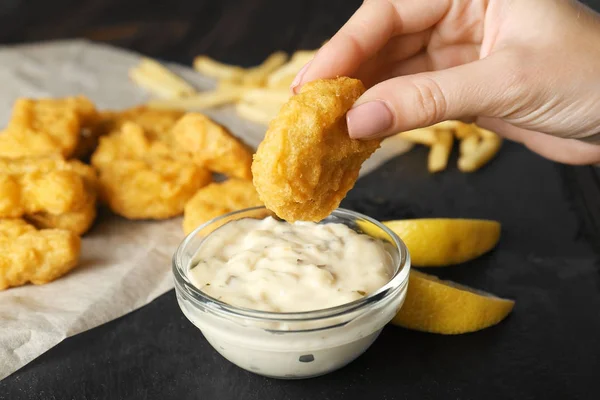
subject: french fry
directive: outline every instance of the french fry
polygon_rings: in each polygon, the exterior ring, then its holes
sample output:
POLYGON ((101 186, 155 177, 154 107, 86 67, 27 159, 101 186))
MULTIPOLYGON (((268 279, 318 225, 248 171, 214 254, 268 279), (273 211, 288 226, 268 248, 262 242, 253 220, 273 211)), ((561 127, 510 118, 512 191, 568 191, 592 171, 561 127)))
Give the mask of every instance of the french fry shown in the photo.
POLYGON ((461 155, 474 153, 479 145, 481 139, 479 135, 477 126, 474 124, 468 124, 458 121, 457 121, 454 132, 457 139, 460 139, 459 150, 461 155))
POLYGON ((290 93, 288 90, 268 89, 251 89, 242 94, 241 101, 248 103, 261 103, 276 104, 279 106, 283 105, 290 97, 290 93))
POLYGON ((293 80, 297 74, 304 64, 293 62, 289 62, 291 63, 286 64, 268 76, 266 82, 266 86, 270 88, 284 88, 288 87, 292 84, 293 80))
POLYGON ((398 136, 405 140, 415 143, 424 145, 431 146, 437 141, 436 131, 430 127, 426 128, 416 129, 399 133, 398 136))
POLYGON ((218 89, 211 91, 202 92, 195 95, 182 98, 172 99, 160 99, 152 100, 147 103, 147 107, 158 109, 169 109, 178 110, 197 111, 209 108, 216 107, 232 103, 238 100, 246 89, 240 87, 232 88, 226 89, 218 89))
POLYGON ((432 128, 436 130, 445 130, 454 131, 460 122, 461 121, 448 120, 447 121, 443 121, 433 125, 429 128, 432 128))
POLYGON ((171 86, 165 85, 155 79, 150 75, 138 69, 133 69, 129 71, 130 79, 134 82, 139 86, 157 96, 162 98, 173 99, 179 97, 179 93, 178 89, 171 86))
POLYGON ((461 172, 472 172, 478 170, 493 158, 498 152, 502 143, 502 139, 496 134, 490 131, 477 127, 478 132, 481 137, 481 141, 477 147, 472 152, 466 153, 461 155, 458 161, 458 167, 461 172))
POLYGON ((211 78, 240 82, 246 73, 245 69, 241 67, 222 63, 215 60, 207 56, 198 56, 194 59, 193 66, 195 70, 211 78))
POLYGON ((290 61, 272 72, 267 78, 266 83, 267 87, 276 88, 286 88, 290 86, 296 75, 303 66, 313 58, 317 51, 299 50, 294 53, 290 59, 290 61))
POLYGON ((279 113, 280 110, 283 105, 284 104, 270 103, 245 103, 251 105, 259 109, 261 109, 266 113, 270 115, 274 116, 279 113))
POLYGON ((191 95, 196 92, 195 88, 184 80, 156 61, 148 58, 143 58, 137 69, 145 72, 152 77, 166 86, 172 87, 181 97, 191 95))
POLYGON ((476 125, 475 125, 477 132, 481 137, 482 139, 487 140, 501 140, 500 136, 497 134, 493 132, 480 127, 476 125))
POLYGON ((277 113, 279 109, 266 109, 258 106, 254 104, 250 104, 243 102, 241 102, 236 105, 236 111, 240 117, 265 125, 268 125, 271 120, 277 113))
POLYGON ((239 83, 239 82, 232 81, 228 80, 219 80, 217 83, 217 89, 220 90, 228 90, 233 89, 237 90, 241 87, 239 83))
POLYGON ((281 66, 287 61, 288 57, 285 52, 275 52, 269 56, 258 66, 248 69, 242 80, 242 84, 245 86, 254 86, 258 87, 264 85, 269 74, 281 66))
POLYGON ((290 57, 290 61, 284 65, 274 73, 281 70, 281 69, 286 68, 290 72, 295 69, 294 74, 297 74, 303 66, 313 59, 317 51, 302 50, 298 50, 290 57))
POLYGON ((457 139, 464 139, 469 136, 474 134, 477 135, 477 129, 475 125, 476 124, 467 124, 456 120, 456 124, 454 128, 455 135, 457 139))
POLYGON ((296 50, 298 51, 294 52, 289 61, 305 64, 311 60, 316 55, 317 51, 318 50, 296 50))
POLYGON ((473 153, 479 145, 480 141, 479 135, 475 133, 471 133, 471 134, 462 138, 459 143, 459 150, 461 155, 473 153))
POLYGON ((452 150, 453 138, 452 131, 442 130, 435 133, 437 137, 429 152, 428 163, 428 170, 432 173, 438 172, 444 170, 447 166, 448 160, 452 150))

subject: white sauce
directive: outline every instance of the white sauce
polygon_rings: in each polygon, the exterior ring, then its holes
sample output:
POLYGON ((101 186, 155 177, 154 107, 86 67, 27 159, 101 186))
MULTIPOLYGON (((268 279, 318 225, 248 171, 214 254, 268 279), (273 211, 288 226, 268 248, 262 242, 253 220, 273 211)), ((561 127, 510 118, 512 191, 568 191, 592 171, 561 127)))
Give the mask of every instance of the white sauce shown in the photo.
POLYGON ((277 312, 293 312, 317 310, 347 303, 372 293, 386 284, 393 275, 393 262, 383 243, 366 235, 359 234, 343 224, 319 224, 308 222, 297 222, 293 224, 278 221, 270 217, 262 220, 244 219, 229 222, 209 235, 196 254, 197 265, 190 270, 189 277, 196 286, 210 296, 228 304, 257 310, 277 312))

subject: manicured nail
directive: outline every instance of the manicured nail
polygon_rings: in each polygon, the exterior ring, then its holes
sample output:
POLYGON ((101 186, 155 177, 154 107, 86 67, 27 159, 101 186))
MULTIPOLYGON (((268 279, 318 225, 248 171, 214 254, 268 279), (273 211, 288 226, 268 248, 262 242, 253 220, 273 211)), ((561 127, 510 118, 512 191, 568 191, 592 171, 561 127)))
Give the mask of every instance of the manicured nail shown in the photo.
POLYGON ((384 101, 370 101, 351 109, 346 115, 349 135, 352 138, 357 139, 370 138, 375 137, 387 130, 393 124, 393 115, 384 101))
POLYGON ((303 66, 297 74, 292 83, 290 86, 290 90, 294 93, 296 92, 295 90, 298 85, 300 84, 303 77, 306 71, 312 62, 312 60, 311 60, 303 66))

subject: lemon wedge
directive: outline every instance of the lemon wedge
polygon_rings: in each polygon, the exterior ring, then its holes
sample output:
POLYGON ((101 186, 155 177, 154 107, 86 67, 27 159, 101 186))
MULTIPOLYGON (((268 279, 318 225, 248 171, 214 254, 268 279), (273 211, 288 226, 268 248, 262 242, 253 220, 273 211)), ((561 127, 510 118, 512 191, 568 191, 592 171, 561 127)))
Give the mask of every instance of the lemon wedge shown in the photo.
POLYGON ((500 239, 501 224, 495 221, 470 219, 454 219, 438 218, 436 219, 417 219, 388 221, 383 223, 398 235, 407 246, 411 257, 412 265, 420 267, 434 267, 452 265, 469 261, 478 257, 494 248, 500 239))
POLYGON ((441 280, 434 276, 417 271, 411 269, 407 294, 404 304, 391 323, 408 329, 441 334, 459 334, 477 331, 495 325, 504 319, 512 310, 514 306, 514 301, 497 297, 493 295, 452 282, 441 280))

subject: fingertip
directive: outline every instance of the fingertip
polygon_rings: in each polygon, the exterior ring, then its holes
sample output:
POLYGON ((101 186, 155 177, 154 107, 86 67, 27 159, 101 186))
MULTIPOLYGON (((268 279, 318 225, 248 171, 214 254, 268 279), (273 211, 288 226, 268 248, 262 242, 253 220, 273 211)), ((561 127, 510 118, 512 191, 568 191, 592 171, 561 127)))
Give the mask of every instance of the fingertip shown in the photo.
POLYGON ((371 139, 385 136, 392 126, 394 118, 392 113, 385 101, 375 100, 358 105, 349 110, 346 116, 348 131, 349 136, 354 139, 371 139))
POLYGON ((305 83, 320 79, 334 78, 338 76, 345 76, 349 75, 343 67, 343 62, 339 62, 343 57, 338 56, 340 49, 335 44, 335 37, 319 48, 312 59, 301 68, 296 75, 290 86, 291 94, 297 94, 305 83))
POLYGON ((298 71, 298 72, 295 77, 290 86, 290 91, 291 89, 292 94, 297 94, 297 92, 300 88, 302 83, 303 83, 303 78, 306 72, 310 66, 313 60, 312 60, 308 62, 298 71))

